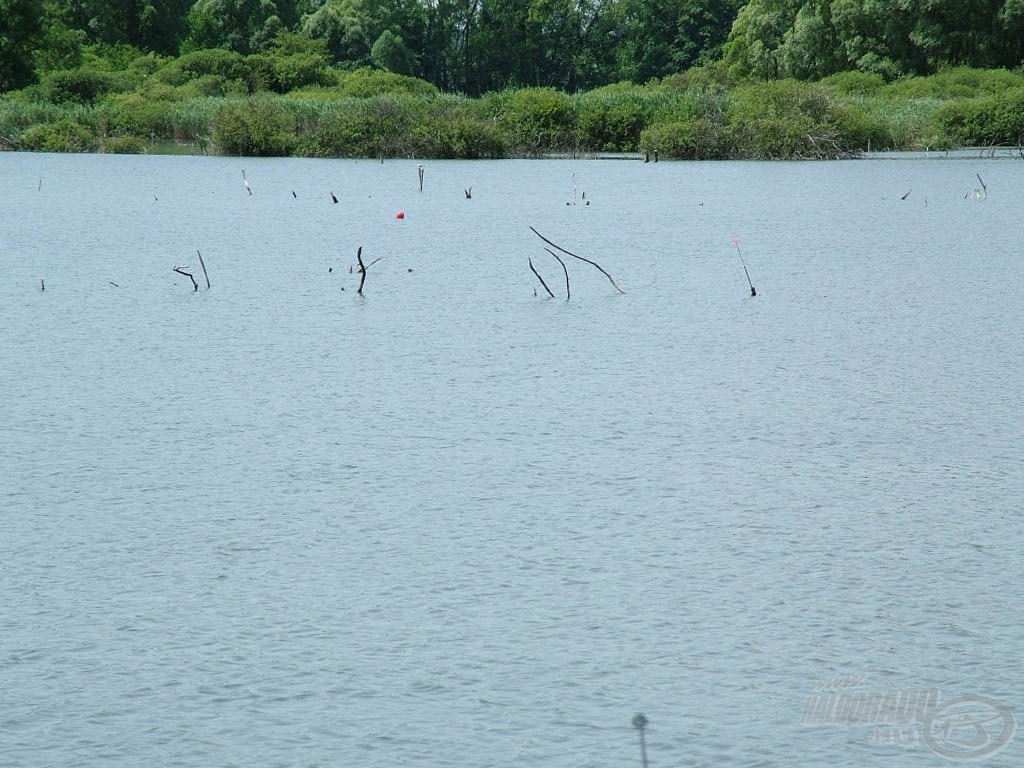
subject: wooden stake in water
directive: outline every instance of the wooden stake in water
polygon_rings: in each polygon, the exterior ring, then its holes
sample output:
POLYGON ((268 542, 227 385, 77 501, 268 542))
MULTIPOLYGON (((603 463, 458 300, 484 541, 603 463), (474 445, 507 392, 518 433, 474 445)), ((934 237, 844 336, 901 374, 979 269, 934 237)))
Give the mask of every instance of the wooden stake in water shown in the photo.
POLYGON ((423 191, 424 177, 424 169, 422 164, 417 164, 418 174, 419 187, 419 191, 421 192, 423 191))
POLYGON ((757 296, 756 288, 753 286, 747 267, 743 258, 739 243, 739 237, 733 237, 732 241, 736 248, 742 265, 749 284, 752 298, 757 296))
POLYGON ((640 712, 633 718, 632 723, 633 727, 638 731, 639 735, 641 748, 642 768, 648 768, 648 763, 645 738, 645 730, 648 724, 647 718, 640 712))

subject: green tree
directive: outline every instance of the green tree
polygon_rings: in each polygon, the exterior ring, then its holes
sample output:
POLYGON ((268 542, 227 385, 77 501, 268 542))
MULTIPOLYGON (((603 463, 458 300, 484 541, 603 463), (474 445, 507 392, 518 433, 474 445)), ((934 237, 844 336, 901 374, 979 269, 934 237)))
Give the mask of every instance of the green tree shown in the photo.
POLYGON ((0 0, 0 91, 22 88, 34 81, 33 53, 42 36, 43 30, 42 21, 44 9, 42 0, 0 0))
POLYGON ((717 58, 739 10, 740 0, 619 0, 616 16, 619 24, 612 33, 618 43, 619 79, 628 79, 640 83, 680 72, 692 66, 717 58))
POLYGON ((269 46, 279 33, 292 27, 298 19, 293 0, 197 0, 188 13, 188 35, 182 45, 184 51, 221 48, 244 54, 255 53, 269 46))
POLYGON ((369 63, 371 47, 370 38, 366 28, 368 20, 358 0, 328 0, 315 11, 302 17, 300 27, 301 33, 312 39, 324 40, 332 62, 352 66, 361 66, 369 63))
POLYGON ((187 29, 187 14, 191 4, 190 0, 75 0, 71 2, 64 0, 63 4, 68 10, 72 26, 86 34, 89 42, 109 44, 128 44, 143 50, 166 54, 176 54, 187 29))
POLYGON ((390 29, 384 29, 371 48, 371 59, 375 65, 390 72, 411 76, 414 71, 415 58, 413 53, 406 47, 402 38, 390 29))

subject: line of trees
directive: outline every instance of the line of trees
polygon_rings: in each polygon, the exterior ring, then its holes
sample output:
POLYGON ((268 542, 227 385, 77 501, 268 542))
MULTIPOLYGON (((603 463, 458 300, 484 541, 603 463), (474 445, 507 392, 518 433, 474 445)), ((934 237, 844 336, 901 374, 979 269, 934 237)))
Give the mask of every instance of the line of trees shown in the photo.
POLYGON ((83 44, 124 44, 143 52, 174 56, 202 49, 219 48, 247 55, 265 51, 283 30, 325 42, 333 64, 349 70, 369 65, 427 80, 443 91, 476 95, 510 86, 548 86, 572 92, 624 80, 643 82, 716 58, 742 3, 738 0, 0 0, 0 91, 24 87, 54 69, 76 67, 83 44))
POLYGON ((725 48, 725 59, 732 70, 766 79, 784 78, 817 79, 839 72, 856 70, 881 74, 888 81, 907 74, 926 75, 947 67, 968 66, 978 68, 1019 68, 1024 57, 1024 0, 782 0, 750 0, 738 13, 725 48))
POLYGON ((642 83, 718 60, 733 74, 764 79, 816 79, 851 69, 880 74, 888 81, 907 74, 929 74, 949 65, 1017 69, 1024 57, 1024 0, 645 0, 0 0, 0 91, 16 90, 38 81, 51 72, 81 66, 83 48, 98 45, 126 45, 139 52, 171 57, 214 47, 249 56, 266 51, 283 31, 325 43, 331 64, 346 70, 370 66, 428 81, 442 91, 474 96, 508 87, 551 87, 571 93, 623 81, 642 83))

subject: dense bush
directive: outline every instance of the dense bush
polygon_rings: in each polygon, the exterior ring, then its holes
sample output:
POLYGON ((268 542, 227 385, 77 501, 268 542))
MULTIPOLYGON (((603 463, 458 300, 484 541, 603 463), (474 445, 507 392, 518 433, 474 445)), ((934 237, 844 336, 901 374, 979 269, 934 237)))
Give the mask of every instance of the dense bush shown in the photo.
POLYGON ((133 136, 125 136, 123 137, 113 137, 106 139, 102 146, 102 152, 109 154, 144 154, 147 150, 147 143, 140 138, 133 136))
POLYGON ((299 140, 297 154, 321 157, 388 157, 405 156, 413 153, 408 141, 408 130, 413 121, 414 101, 390 97, 379 97, 373 99, 340 101, 318 119, 308 134, 299 140))
POLYGON ((410 137, 411 155, 418 157, 465 159, 500 158, 507 156, 505 138, 493 123, 469 117, 435 117, 413 128, 410 137))
POLYGON ((359 98, 368 98, 378 96, 389 95, 432 96, 438 95, 438 89, 430 83, 417 78, 366 67, 338 75, 338 91, 343 97, 359 98))
POLYGON ((582 95, 577 100, 576 127, 580 149, 596 151, 637 151, 640 135, 650 116, 650 106, 641 89, 632 87, 605 89, 582 95))
POLYGON ((252 97, 243 101, 226 103, 218 112, 213 120, 212 131, 213 142, 222 154, 249 156, 286 156, 290 154, 295 142, 295 118, 279 104, 270 98, 252 97))
POLYGON ((929 98, 946 100, 968 98, 997 94, 1024 87, 1024 76, 1004 69, 977 69, 965 67, 942 69, 935 74, 925 77, 910 77, 895 81, 887 86, 884 92, 888 97, 902 99, 914 99, 929 98))
POLYGON ((667 159, 696 160, 723 159, 731 155, 731 147, 728 132, 722 124, 705 119, 698 118, 672 122, 663 122, 647 128, 643 131, 640 140, 640 146, 647 155, 657 152, 659 157, 667 159))
POLYGON ((327 66, 325 57, 310 53, 296 53, 285 56, 277 55, 257 54, 249 57, 248 61, 257 89, 271 91, 284 94, 305 87, 326 86, 336 84, 338 80, 337 74, 327 66))
POLYGON ((956 145, 987 146, 1002 144, 1020 146, 1024 140, 1024 87, 999 95, 980 99, 962 100, 945 103, 936 110, 933 122, 936 132, 950 137, 956 145))
POLYGON ((98 140, 92 127, 70 119, 61 119, 54 123, 35 126, 25 131, 20 137, 20 148, 27 150, 54 152, 95 152, 98 148, 98 140))
POLYGON ((540 154, 550 150, 563 150, 575 147, 577 138, 575 122, 576 110, 573 100, 567 95, 552 88, 526 88, 494 96, 491 102, 491 108, 496 110, 496 117, 503 131, 517 151, 533 155, 540 154))
POLYGON ((167 100, 147 98, 137 92, 108 95, 99 109, 100 120, 106 124, 108 131, 114 135, 144 137, 155 137, 170 138, 172 134, 170 116, 175 104, 167 100))
POLYGON ((43 93, 46 99, 54 104, 73 103, 90 103, 117 88, 119 77, 110 73, 88 68, 60 71, 50 74, 43 83, 43 93))
POLYGON ((251 92, 256 89, 251 65, 244 56, 233 51, 218 49, 210 49, 191 52, 171 61, 156 72, 155 77, 159 80, 175 86, 181 86, 205 76, 216 76, 226 81, 235 81, 245 92, 251 92))
POLYGON ((849 71, 831 75, 819 81, 818 83, 838 95, 869 95, 878 93, 886 84, 882 75, 874 72, 849 71))

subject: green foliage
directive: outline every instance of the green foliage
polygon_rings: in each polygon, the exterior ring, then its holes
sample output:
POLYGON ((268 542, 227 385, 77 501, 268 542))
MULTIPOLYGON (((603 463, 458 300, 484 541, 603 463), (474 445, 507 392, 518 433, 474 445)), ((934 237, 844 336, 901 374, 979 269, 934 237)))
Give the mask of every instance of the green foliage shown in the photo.
POLYGON ((414 126, 410 132, 409 143, 411 154, 417 157, 430 158, 464 159, 501 158, 505 157, 507 152, 505 139, 495 124, 465 116, 454 117, 429 115, 425 121, 414 126))
POLYGON ((401 37, 389 29, 385 29, 372 45, 370 53, 371 60, 375 66, 390 72, 412 76, 414 68, 416 57, 408 48, 401 37))
POLYGON ((952 101, 937 108, 933 118, 933 127, 938 134, 948 136, 955 145, 979 146, 1006 145, 1021 146, 1024 142, 1024 86, 1001 94, 979 99, 952 101))
POLYGON ((277 101, 264 97, 251 97, 244 100, 227 102, 217 113, 212 124, 212 138, 219 152, 223 154, 246 156, 286 156, 290 154, 295 142, 296 119, 277 101))
POLYGON ((834 74, 822 79, 819 83, 831 92, 838 95, 868 95, 878 93, 885 85, 885 81, 881 74, 870 72, 865 72, 853 70, 834 74))
POLYGON ((698 118, 674 122, 662 122, 644 129, 640 139, 640 148, 648 154, 656 152, 666 159, 694 160, 723 159, 732 156, 728 133, 722 124, 711 120, 698 118))
POLYGON ((171 115, 175 105, 169 101, 145 97, 138 92, 116 94, 106 97, 98 112, 110 133, 121 136, 172 138, 173 134, 171 115))
POLYGON ((866 114, 836 105, 823 86, 803 84, 793 81, 773 81, 734 89, 726 115, 734 151, 740 156, 755 159, 776 159, 790 157, 818 158, 841 157, 874 146, 888 146, 891 136, 883 124, 866 114))
POLYGON ((732 99, 729 109, 729 119, 733 122, 744 122, 767 118, 805 118, 817 122, 825 120, 831 102, 825 90, 821 87, 800 83, 794 80, 779 80, 741 86, 732 91, 732 99))
POLYGON ((295 4, 284 0, 197 0, 188 12, 188 34, 182 45, 182 51, 191 51, 218 48, 245 54, 255 53, 271 46, 278 35, 287 30, 296 22, 295 4))
POLYGON ((99 144, 94 131, 89 125, 71 119, 63 118, 54 123, 34 126, 23 133, 20 139, 20 147, 25 150, 68 153, 93 152, 98 149, 99 144))
POLYGON ((67 103, 90 103, 108 93, 118 90, 119 78, 110 73, 84 67, 79 69, 54 72, 47 77, 43 84, 43 94, 48 101, 58 104, 67 103))
POLYGON ((329 68, 323 56, 309 53, 297 53, 289 55, 258 54, 248 57, 247 61, 253 74, 257 89, 285 93, 301 88, 331 85, 337 81, 337 77, 329 68))
POLYGON ((339 64, 343 63, 353 66, 365 65, 370 63, 372 23, 360 3, 347 0, 326 0, 313 12, 304 16, 299 27, 300 32, 309 39, 324 40, 331 62, 339 64))
POLYGON ((22 88, 35 80, 33 68, 33 53, 36 46, 41 40, 43 29, 41 21, 44 9, 42 0, 0 0, 0 91, 22 88))
POLYGON ((835 133, 834 138, 838 147, 844 152, 860 152, 872 150, 883 150, 893 146, 896 140, 894 131, 884 119, 849 104, 850 105, 835 105, 830 108, 829 122, 835 133))
POLYGON ((255 87, 254 78, 251 66, 245 57, 233 51, 218 49, 206 49, 191 52, 169 62, 155 73, 155 77, 160 81, 176 86, 181 86, 191 81, 210 75, 219 77, 226 81, 234 81, 247 92, 252 92, 255 87))
POLYGON ((525 88, 510 92, 494 102, 499 106, 498 118, 500 125, 515 147, 528 154, 539 154, 549 150, 569 149, 576 145, 576 133, 575 128, 576 110, 573 100, 567 95, 552 88, 525 88))
POLYGON ((83 66, 95 70, 107 72, 118 72, 126 70, 139 58, 143 56, 143 52, 133 46, 122 43, 116 44, 94 44, 83 47, 82 52, 83 66))
POLYGON ((102 151, 107 154, 142 154, 147 152, 147 146, 146 142, 135 136, 120 136, 107 138, 102 147, 102 151))
POLYGON ((982 70, 964 67, 942 69, 938 73, 925 77, 908 77, 889 84, 885 90, 887 96, 900 99, 919 99, 926 98, 946 100, 972 98, 985 95, 998 94, 1024 87, 1024 75, 1013 73, 1004 69, 982 70))
POLYGON ((651 115, 650 99, 646 98, 642 89, 633 86, 628 88, 614 89, 602 89, 576 98, 576 127, 580 147, 585 150, 620 152, 629 152, 637 150, 641 132, 651 115))
POLYGON ((53 71, 74 69, 82 65, 82 49, 87 39, 86 32, 74 28, 65 9, 53 3, 44 3, 44 15, 41 21, 41 35, 32 54, 32 60, 35 71, 35 79, 39 79, 53 71))
POLYGON ((343 97, 362 98, 389 95, 433 96, 438 94, 437 88, 421 79, 367 67, 340 74, 338 85, 339 92, 343 97))
POLYGON ((416 124, 417 115, 416 102, 407 97, 384 96, 368 99, 352 99, 336 102, 328 112, 318 119, 310 132, 299 141, 297 154, 319 157, 398 157, 413 154, 413 148, 408 139, 410 127, 416 124))

